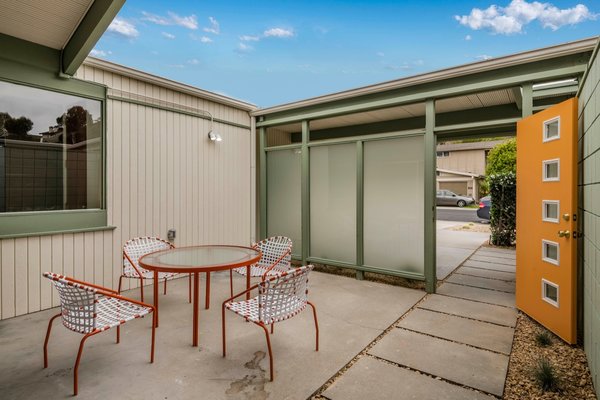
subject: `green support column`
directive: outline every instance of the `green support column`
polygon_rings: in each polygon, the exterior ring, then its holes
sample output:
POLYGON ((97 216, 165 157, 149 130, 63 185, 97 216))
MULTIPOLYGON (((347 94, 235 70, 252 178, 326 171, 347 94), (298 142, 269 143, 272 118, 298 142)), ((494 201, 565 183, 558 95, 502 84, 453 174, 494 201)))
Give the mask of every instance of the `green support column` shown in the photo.
POLYGON ((302 136, 301 159, 301 202, 302 244, 302 264, 306 265, 309 255, 310 235, 310 188, 309 175, 310 171, 309 156, 309 149, 308 145, 309 137, 309 121, 305 120, 302 123, 302 136))
POLYGON ((260 234, 259 241, 267 237, 267 176, 266 153, 265 149, 266 145, 266 128, 260 128, 258 133, 259 137, 259 167, 260 171, 259 182, 259 201, 260 222, 259 224, 260 228, 259 232, 260 234))
MULTIPOLYGON (((356 265, 360 267, 364 266, 364 237, 363 233, 364 225, 364 189, 363 170, 364 161, 363 142, 359 140, 356 144, 357 169, 356 182, 357 191, 356 206, 356 265)), ((356 275, 357 279, 362 280, 364 279, 364 272, 361 270, 357 270, 356 275)))
POLYGON ((533 114, 533 87, 532 83, 527 83, 522 85, 522 117, 526 117, 533 114))
POLYGON ((429 293, 435 293, 437 280, 436 273, 436 206, 435 202, 436 194, 436 139, 434 130, 435 126, 435 106, 433 98, 426 101, 426 118, 424 144, 424 249, 424 272, 426 283, 426 291, 429 293))

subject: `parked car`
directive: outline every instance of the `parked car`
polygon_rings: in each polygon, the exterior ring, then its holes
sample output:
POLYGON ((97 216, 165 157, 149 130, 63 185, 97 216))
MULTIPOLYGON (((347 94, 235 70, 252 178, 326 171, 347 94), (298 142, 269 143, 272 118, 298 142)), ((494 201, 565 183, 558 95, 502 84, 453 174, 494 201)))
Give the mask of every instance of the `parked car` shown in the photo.
POLYGON ((491 196, 486 196, 480 199, 479 208, 477 211, 477 216, 482 219, 485 220, 489 221, 490 219, 490 210, 492 202, 491 200, 491 196))
POLYGON ((472 204, 476 201, 473 198, 465 196, 461 196, 447 190, 438 190, 436 197, 436 203, 439 207, 441 205, 450 206, 454 206, 463 207, 470 204, 472 204))

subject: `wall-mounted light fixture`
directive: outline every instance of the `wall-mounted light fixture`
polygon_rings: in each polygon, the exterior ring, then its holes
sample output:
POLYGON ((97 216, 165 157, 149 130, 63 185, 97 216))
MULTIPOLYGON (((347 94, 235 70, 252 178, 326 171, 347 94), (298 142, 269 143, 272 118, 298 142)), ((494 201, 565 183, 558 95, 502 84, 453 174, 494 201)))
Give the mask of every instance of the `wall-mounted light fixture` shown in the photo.
POLYGON ((207 111, 205 111, 210 117, 210 129, 208 133, 208 137, 211 141, 216 142, 220 142, 223 140, 222 139, 221 135, 213 130, 213 118, 212 114, 207 111))

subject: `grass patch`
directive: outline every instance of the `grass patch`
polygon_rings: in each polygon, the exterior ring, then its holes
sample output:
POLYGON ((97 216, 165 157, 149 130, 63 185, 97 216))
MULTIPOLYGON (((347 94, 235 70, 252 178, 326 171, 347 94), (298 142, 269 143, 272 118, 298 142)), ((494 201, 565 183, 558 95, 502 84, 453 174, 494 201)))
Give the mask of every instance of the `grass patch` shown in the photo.
POLYGON ((535 380, 543 391, 556 391, 559 386, 559 379, 555 368, 546 357, 541 357, 537 362, 534 368, 533 373, 535 380))
POLYGON ((551 345, 552 343, 552 338, 550 334, 546 331, 543 331, 536 334, 535 339, 536 343, 541 347, 547 347, 551 345))

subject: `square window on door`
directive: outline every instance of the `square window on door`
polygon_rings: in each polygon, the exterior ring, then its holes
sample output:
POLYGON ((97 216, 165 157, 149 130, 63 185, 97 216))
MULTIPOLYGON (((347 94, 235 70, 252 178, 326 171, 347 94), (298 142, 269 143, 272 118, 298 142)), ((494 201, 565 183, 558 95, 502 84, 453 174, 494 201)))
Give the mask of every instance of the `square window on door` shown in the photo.
POLYGON ((543 221, 557 223, 559 222, 559 201, 543 200, 542 203, 543 210, 542 217, 543 221))
POLYGON ((556 307, 559 307, 559 287, 558 285, 544 279, 542 279, 542 299, 547 302, 556 307))
POLYGON ((547 160, 543 161, 543 181, 559 181, 560 179, 559 159, 555 159, 553 160, 547 160))
POLYGON ((558 139, 560 138, 560 118, 558 117, 544 122, 543 138, 543 142, 546 142, 558 139))
POLYGON ((559 265, 559 245, 558 243, 545 240, 542 240, 542 260, 555 265, 559 265))

